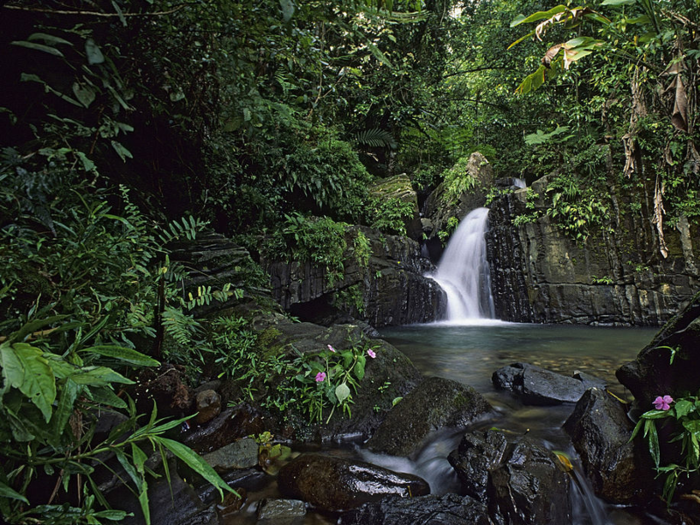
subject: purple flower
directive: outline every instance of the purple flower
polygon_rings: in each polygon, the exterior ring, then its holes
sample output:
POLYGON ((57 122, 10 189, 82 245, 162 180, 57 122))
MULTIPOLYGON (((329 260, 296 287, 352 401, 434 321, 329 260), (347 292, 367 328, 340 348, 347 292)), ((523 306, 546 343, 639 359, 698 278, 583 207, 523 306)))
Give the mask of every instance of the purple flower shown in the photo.
POLYGON ((656 410, 662 410, 666 411, 670 409, 670 404, 674 402, 674 399, 668 395, 664 395, 663 397, 659 396, 653 401, 654 406, 656 410))
POLYGON ((367 352, 368 356, 372 358, 376 358, 376 353, 371 349, 370 348, 367 352))
POLYGON ((327 346, 330 351, 334 353, 337 351, 333 348, 333 346, 329 344, 328 344, 327 346))
POLYGON ((320 372, 316 375, 315 380, 317 382, 323 382, 326 378, 326 373, 324 372, 320 372))

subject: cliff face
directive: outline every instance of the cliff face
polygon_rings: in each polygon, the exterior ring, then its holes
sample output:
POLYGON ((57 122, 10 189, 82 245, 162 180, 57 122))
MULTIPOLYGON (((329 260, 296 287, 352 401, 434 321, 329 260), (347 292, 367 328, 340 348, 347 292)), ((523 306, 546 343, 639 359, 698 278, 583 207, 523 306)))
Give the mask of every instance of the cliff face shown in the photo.
POLYGON ((524 189, 505 195, 492 203, 487 244, 496 314, 501 319, 521 322, 572 323, 598 325, 661 325, 677 312, 680 306, 690 300, 700 283, 697 267, 700 255, 700 229, 681 219, 675 229, 665 227, 665 241, 669 250, 668 258, 663 258, 655 247, 655 226, 642 214, 626 217, 618 211, 615 217, 609 218, 609 225, 594 233, 584 242, 575 242, 563 234, 553 219, 545 215, 546 203, 543 197, 532 198, 534 194, 543 195, 547 180, 533 182, 533 193, 524 189), (529 213, 533 220, 514 222, 516 217, 529 213))
POLYGON ((262 261, 271 278, 273 295, 284 309, 301 318, 324 324, 352 317, 364 321, 377 328, 387 326, 430 322, 440 318, 445 308, 444 293, 434 281, 423 275, 434 269, 428 260, 421 257, 420 244, 404 236, 383 235, 366 227, 354 226, 346 232, 349 241, 359 229, 369 240, 371 252, 366 265, 360 263, 350 250, 346 253, 342 279, 330 280, 325 270, 308 262, 262 261))

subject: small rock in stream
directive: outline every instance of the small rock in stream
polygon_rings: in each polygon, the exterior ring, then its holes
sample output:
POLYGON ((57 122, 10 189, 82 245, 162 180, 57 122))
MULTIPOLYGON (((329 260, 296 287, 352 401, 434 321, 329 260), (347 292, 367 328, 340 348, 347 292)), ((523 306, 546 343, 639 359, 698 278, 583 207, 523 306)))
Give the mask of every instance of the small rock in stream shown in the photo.
POLYGON ((295 499, 300 499, 320 509, 333 512, 350 510, 368 502, 374 502, 391 495, 397 495, 403 497, 415 497, 429 494, 430 490, 428 483, 420 477, 411 474, 397 473, 365 462, 348 460, 332 457, 313 454, 299 456, 280 470, 278 481, 279 490, 284 496, 295 499))

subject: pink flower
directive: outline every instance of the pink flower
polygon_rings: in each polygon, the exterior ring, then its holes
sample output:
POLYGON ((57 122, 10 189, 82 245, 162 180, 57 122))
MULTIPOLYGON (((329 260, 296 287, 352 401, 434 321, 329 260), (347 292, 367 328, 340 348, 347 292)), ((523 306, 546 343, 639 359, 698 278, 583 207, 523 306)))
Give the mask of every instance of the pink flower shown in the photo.
POLYGON ((327 346, 330 351, 334 353, 337 351, 333 348, 333 346, 329 344, 328 344, 327 346))
POLYGON ((662 410, 666 411, 670 409, 670 404, 674 402, 674 399, 668 395, 664 395, 663 397, 659 396, 653 401, 654 407, 658 410, 662 410))
POLYGON ((368 356, 374 359, 375 357, 376 359, 376 353, 371 349, 370 348, 367 352, 368 356))
POLYGON ((315 380, 317 382, 323 382, 326 378, 326 373, 324 372, 320 372, 316 375, 315 380))

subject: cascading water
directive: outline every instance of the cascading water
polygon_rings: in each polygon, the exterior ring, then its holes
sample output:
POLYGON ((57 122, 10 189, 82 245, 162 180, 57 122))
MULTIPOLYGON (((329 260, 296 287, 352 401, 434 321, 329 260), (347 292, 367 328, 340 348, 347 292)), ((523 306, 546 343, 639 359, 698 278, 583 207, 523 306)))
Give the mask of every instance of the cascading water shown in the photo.
POLYGON ((447 247, 440 260, 437 270, 431 277, 440 285, 447 295, 447 321, 457 323, 476 319, 495 318, 493 299, 491 294, 489 269, 486 253, 485 233, 487 228, 488 208, 479 208, 474 210, 463 219, 450 240, 447 247))

